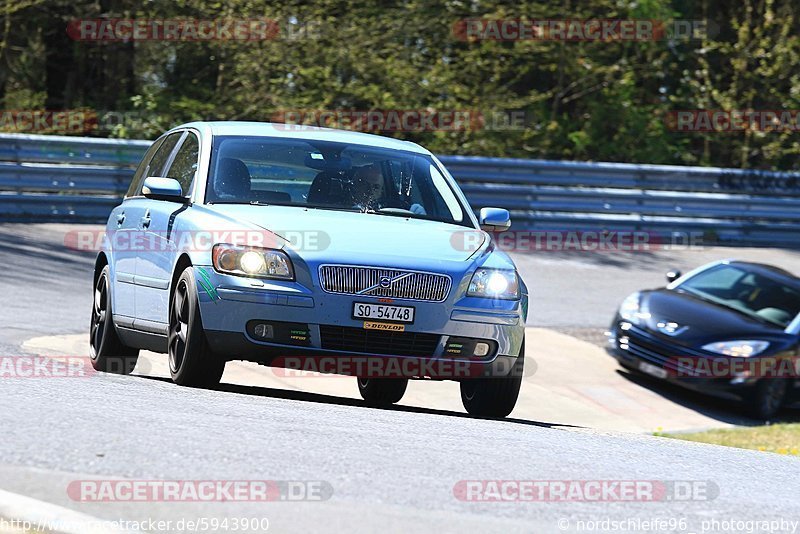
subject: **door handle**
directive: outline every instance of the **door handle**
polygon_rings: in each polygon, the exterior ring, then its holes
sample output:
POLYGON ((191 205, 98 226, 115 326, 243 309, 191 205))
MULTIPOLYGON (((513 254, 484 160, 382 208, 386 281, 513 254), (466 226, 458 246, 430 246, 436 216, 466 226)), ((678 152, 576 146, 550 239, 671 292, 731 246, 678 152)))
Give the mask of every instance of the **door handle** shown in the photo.
POLYGON ((140 219, 141 226, 145 229, 149 228, 151 220, 148 212, 145 216, 140 219))
POLYGON ((121 226, 124 222, 126 217, 124 212, 121 213, 116 216, 117 224, 119 226, 121 226))

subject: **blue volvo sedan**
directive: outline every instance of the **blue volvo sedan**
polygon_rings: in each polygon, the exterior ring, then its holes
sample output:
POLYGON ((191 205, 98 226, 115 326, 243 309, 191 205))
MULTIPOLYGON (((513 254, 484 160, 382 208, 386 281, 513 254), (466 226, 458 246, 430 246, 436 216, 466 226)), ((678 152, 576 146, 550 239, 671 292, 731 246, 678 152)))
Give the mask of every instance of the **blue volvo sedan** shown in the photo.
POLYGON ((173 382, 186 386, 211 387, 220 382, 227 360, 248 360, 281 369, 293 368, 355 375, 362 398, 375 406, 400 402, 410 378, 459 380, 463 405, 471 415, 503 417, 511 413, 517 400, 523 371, 527 289, 509 256, 494 247, 490 232, 510 227, 510 215, 506 209, 483 208, 477 218, 451 175, 434 155, 414 143, 356 132, 252 122, 194 122, 171 129, 155 141, 142 159, 122 203, 109 216, 104 244, 96 259, 90 338, 92 363, 98 371, 131 374, 141 349, 167 354, 173 382))

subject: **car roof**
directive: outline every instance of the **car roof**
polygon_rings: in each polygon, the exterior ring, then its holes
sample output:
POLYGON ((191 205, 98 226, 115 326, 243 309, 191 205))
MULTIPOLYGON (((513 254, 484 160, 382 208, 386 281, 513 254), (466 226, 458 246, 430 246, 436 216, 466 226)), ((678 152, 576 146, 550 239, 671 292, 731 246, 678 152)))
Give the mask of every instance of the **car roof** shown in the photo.
POLYGON ((295 139, 317 140, 362 145, 413 152, 428 155, 432 155, 429 151, 415 143, 383 136, 353 131, 302 125, 287 125, 279 123, 238 121, 197 121, 176 126, 173 130, 184 128, 194 128, 214 136, 258 136, 295 139))
POLYGON ((775 279, 787 285, 800 289, 800 279, 790 272, 775 266, 761 263, 732 260, 728 264, 744 267, 748 270, 757 274, 770 278, 775 279))

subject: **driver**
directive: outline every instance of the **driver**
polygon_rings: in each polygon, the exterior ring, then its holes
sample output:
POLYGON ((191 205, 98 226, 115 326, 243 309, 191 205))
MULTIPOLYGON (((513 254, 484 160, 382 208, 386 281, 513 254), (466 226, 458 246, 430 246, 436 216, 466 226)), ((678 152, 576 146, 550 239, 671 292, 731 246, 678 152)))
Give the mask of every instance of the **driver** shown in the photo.
POLYGON ((382 171, 378 163, 374 163, 357 168, 354 173, 353 198, 353 202, 360 207, 372 209, 380 209, 383 205, 385 201, 385 182, 382 171))
MULTIPOLYGON (((379 210, 387 206, 388 200, 385 194, 385 181, 380 163, 374 163, 356 168, 354 173, 353 200, 354 205, 365 210, 379 210)), ((418 215, 427 215, 423 206, 417 203, 413 203, 407 210, 418 215)))

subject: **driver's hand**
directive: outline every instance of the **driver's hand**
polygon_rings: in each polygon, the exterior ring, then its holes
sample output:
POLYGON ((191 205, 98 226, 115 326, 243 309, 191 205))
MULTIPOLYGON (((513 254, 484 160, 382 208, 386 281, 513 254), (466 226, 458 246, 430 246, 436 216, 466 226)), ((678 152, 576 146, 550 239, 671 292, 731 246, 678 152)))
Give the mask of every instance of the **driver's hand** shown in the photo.
POLYGON ((415 203, 410 206, 409 211, 410 211, 415 214, 422 215, 427 215, 426 211, 423 206, 418 203, 415 203))

